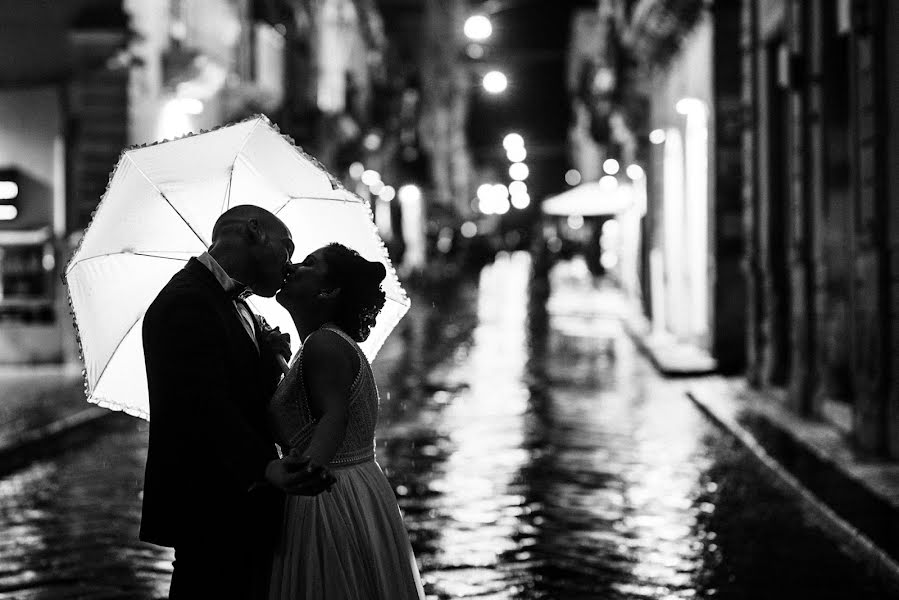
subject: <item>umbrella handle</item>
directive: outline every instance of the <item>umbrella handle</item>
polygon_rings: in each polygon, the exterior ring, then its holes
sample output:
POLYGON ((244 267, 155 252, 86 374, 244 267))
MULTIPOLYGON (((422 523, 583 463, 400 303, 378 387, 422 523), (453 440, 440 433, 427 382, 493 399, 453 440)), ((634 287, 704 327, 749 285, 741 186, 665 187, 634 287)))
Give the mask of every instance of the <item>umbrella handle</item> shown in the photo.
POLYGON ((285 376, 289 372, 290 368, 286 360, 281 354, 277 354, 276 357, 277 363, 285 376))

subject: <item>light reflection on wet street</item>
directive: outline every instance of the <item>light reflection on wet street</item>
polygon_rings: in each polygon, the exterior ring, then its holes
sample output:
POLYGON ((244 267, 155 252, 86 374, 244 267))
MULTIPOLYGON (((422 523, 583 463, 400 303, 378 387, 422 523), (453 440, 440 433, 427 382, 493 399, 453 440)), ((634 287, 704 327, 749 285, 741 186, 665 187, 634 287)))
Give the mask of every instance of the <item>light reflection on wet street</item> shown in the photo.
MULTIPOLYGON (((461 285, 421 299, 383 350, 375 367, 383 398, 377 457, 395 486, 430 598, 536 599, 623 598, 884 598, 890 594, 805 518, 792 501, 770 486, 743 451, 705 419, 683 395, 683 384, 659 379, 625 334, 620 318, 627 306, 609 283, 594 283, 580 262, 559 264, 550 275, 548 302, 544 280, 531 281, 528 255, 502 255, 482 272, 478 285, 461 285)), ((125 416, 95 441, 54 460, 40 462, 0 480, 0 598, 164 597, 170 569, 170 552, 135 542, 147 427, 125 416)))

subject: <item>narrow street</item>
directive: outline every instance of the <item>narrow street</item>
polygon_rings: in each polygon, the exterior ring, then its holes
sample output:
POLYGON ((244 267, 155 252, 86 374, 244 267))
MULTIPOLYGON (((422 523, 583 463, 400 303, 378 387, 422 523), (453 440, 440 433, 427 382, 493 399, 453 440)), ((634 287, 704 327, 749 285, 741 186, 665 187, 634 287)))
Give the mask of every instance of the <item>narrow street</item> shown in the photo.
MULTIPOLYGON (((395 486, 430 598, 561 599, 766 598, 867 599, 891 597, 891 593, 802 513, 794 501, 775 490, 749 456, 699 412, 683 393, 683 383, 662 380, 635 348, 622 327, 623 300, 608 282, 594 283, 581 262, 561 263, 550 274, 548 301, 543 301, 541 282, 531 283, 528 254, 502 255, 482 272, 478 285, 462 285, 428 299, 420 298, 375 364, 382 398, 378 459, 395 486)), ((136 541, 147 430, 144 422, 122 415, 92 441, 50 461, 37 462, 0 480, 0 598, 162 598, 167 594, 171 553, 136 541)), ((198 462, 208 449, 197 448, 198 462)))

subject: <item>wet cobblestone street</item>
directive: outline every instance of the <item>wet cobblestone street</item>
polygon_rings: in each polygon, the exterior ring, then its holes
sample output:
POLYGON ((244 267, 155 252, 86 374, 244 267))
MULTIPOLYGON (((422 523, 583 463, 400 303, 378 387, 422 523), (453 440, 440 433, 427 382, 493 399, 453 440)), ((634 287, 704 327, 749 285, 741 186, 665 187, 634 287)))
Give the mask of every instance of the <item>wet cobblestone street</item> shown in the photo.
MULTIPOLYGON (((707 420, 686 398, 683 381, 662 380, 633 346, 622 325, 623 299, 607 284, 594 284, 579 263, 560 265, 551 273, 548 302, 529 281, 530 261, 526 254, 504 255, 482 272, 478 285, 463 285, 427 300, 421 298, 383 350, 375 366, 382 397, 377 458, 393 483, 409 529, 429 597, 497 599, 754 598, 872 599, 894 597, 889 589, 822 532, 791 499, 773 487, 748 454, 707 420)), ((0 598, 165 598, 171 567, 171 552, 137 542, 147 426, 139 420, 118 416, 89 443, 0 479, 0 598)))

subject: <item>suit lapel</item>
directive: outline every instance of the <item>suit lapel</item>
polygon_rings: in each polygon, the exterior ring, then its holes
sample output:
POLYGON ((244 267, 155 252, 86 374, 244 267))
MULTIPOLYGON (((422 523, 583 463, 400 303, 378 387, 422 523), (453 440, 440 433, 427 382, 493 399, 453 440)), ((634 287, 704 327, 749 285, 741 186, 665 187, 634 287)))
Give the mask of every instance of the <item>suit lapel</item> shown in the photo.
MULTIPOLYGON (((207 267, 194 258, 190 258, 184 269, 198 282, 202 285, 216 309, 222 316, 227 326, 229 338, 236 338, 237 344, 235 349, 252 356, 255 360, 259 359, 260 353, 256 346, 250 338, 239 314, 232 301, 207 267)), ((258 330, 254 320, 254 330, 258 340, 258 330)))

